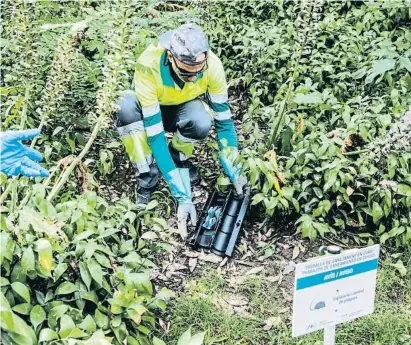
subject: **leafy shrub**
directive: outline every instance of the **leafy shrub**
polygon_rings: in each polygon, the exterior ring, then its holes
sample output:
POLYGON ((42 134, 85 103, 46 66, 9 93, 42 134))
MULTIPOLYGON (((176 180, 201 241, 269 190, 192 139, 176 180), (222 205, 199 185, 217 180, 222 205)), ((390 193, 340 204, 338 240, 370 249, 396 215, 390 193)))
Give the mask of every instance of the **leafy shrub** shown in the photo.
POLYGON ((343 2, 284 2, 270 1, 231 2, 224 5, 224 11, 217 2, 211 6, 200 3, 198 7, 215 49, 223 57, 228 74, 234 81, 232 90, 237 97, 244 97, 245 91, 249 96, 249 109, 242 116, 243 139, 242 146, 243 166, 256 193, 253 198, 253 204, 261 204, 276 226, 296 222, 303 236, 313 239, 328 232, 336 233, 347 230, 361 234, 354 238, 360 243, 366 243, 373 234, 379 234, 381 243, 394 237, 398 246, 411 239, 410 214, 410 146, 393 147, 382 155, 370 155, 371 148, 391 139, 392 131, 403 123, 403 141, 409 131, 410 123, 405 126, 405 114, 411 105, 411 38, 408 28, 411 15, 403 3, 343 2))
POLYGON ((2 315, 2 340, 6 344, 37 344, 36 335, 39 342, 54 340, 83 339, 93 335, 97 329, 103 330, 106 335, 114 336, 118 343, 122 343, 126 337, 129 344, 149 344, 149 335, 155 324, 155 310, 165 310, 167 299, 173 295, 165 288, 156 293, 150 280, 150 269, 156 267, 152 254, 161 247, 151 247, 137 235, 136 220, 151 212, 136 213, 134 204, 126 200, 111 206, 94 192, 87 192, 82 196, 53 205, 44 198, 45 192, 43 185, 35 185, 34 208, 26 207, 7 217, 2 216, 2 229, 0 235, 2 276, 1 281, 2 315))

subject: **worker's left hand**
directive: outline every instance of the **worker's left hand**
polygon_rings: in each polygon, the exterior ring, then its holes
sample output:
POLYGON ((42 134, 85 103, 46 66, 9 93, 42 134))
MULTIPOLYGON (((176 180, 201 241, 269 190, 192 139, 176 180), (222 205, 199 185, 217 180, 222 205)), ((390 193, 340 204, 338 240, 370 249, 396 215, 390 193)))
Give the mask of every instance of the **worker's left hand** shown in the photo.
POLYGON ((20 142, 23 140, 29 140, 39 135, 40 131, 39 129, 29 129, 31 130, 13 131, 8 131, 0 133, 0 144, 1 166, 1 172, 2 172, 9 176, 22 175, 30 177, 38 177, 36 176, 46 177, 49 175, 48 171, 38 164, 42 159, 42 155, 36 150, 26 146, 20 142))
POLYGON ((238 177, 238 178, 234 180, 233 185, 239 198, 243 198, 244 194, 244 188, 247 184, 247 179, 243 176, 242 175, 238 177))
POLYGON ((188 235, 187 226, 188 217, 190 216, 190 222, 192 226, 195 226, 197 222, 197 213, 195 207, 193 203, 181 203, 178 208, 177 215, 178 229, 180 234, 183 239, 186 239, 188 235))

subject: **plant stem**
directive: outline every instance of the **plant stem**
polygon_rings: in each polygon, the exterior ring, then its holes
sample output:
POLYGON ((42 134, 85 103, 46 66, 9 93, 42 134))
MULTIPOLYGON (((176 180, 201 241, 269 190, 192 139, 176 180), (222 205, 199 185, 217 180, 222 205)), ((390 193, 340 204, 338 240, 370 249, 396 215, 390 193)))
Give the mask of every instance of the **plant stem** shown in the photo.
POLYGON ((354 151, 350 152, 342 153, 343 155, 348 156, 355 155, 368 152, 371 150, 369 149, 361 149, 363 150, 354 151))
POLYGON ((23 106, 22 114, 20 124, 20 128, 22 131, 25 127, 25 125, 27 118, 27 112, 29 100, 30 94, 30 88, 31 88, 30 84, 26 84, 25 97, 23 98, 25 98, 23 106))
MULTIPOLYGON (((30 88, 31 88, 30 84, 26 83, 25 98, 21 117, 20 126, 20 130, 24 130, 26 121, 27 119, 27 112, 30 94, 30 88)), ((19 178, 19 176, 14 176, 10 182, 5 190, 0 197, 0 204, 1 206, 10 192, 14 183, 16 183, 19 178)), ((32 148, 33 146, 33 142, 31 146, 32 148)))
MULTIPOLYGON (((285 96, 282 102, 280 107, 278 120, 275 128, 272 134, 269 144, 269 146, 271 146, 274 148, 275 143, 281 122, 282 122, 285 112, 285 107, 292 89, 297 72, 298 68, 298 63, 299 59, 297 59, 295 65, 294 70, 285 96)), ((301 58, 302 49, 300 51, 300 56, 301 58)))
POLYGON ((96 124, 93 129, 91 135, 86 144, 80 153, 72 162, 60 177, 58 181, 54 186, 50 192, 47 198, 48 201, 52 201, 69 177, 71 173, 88 152, 97 136, 101 126, 105 117, 103 112, 98 119, 96 124))
MULTIPOLYGON (((272 147, 273 151, 275 148, 275 144, 279 130, 281 124, 285 114, 285 110, 286 104, 288 100, 297 75, 299 63, 301 59, 303 51, 307 41, 307 34, 305 34, 301 44, 299 52, 298 57, 295 61, 294 69, 290 81, 287 92, 280 107, 278 120, 269 142, 269 147, 272 147)), ((310 22, 312 14, 314 8, 314 4, 311 4, 310 8, 308 12, 308 22, 310 22)))

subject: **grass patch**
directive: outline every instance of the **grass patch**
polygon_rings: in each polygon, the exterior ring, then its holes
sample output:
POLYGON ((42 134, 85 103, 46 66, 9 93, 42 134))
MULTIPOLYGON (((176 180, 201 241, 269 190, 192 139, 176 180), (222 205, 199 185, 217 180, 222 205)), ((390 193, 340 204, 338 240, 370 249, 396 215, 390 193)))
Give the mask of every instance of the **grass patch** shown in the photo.
POLYGON ((240 293, 245 295, 250 301, 250 311, 252 314, 264 319, 278 315, 288 311, 287 305, 278 285, 268 282, 262 275, 257 277, 247 277, 244 281, 239 284, 237 289, 240 293))
MULTIPOLYGON (((176 300, 172 308, 170 333, 165 339, 167 344, 175 345, 179 336, 192 324, 194 331, 206 331, 205 345, 221 344, 232 345, 322 345, 323 332, 319 332, 294 339, 291 335, 291 315, 290 304, 285 300, 283 290, 292 295, 292 286, 279 286, 275 283, 269 282, 263 275, 256 277, 246 277, 237 285, 233 292, 223 277, 213 269, 206 269, 198 279, 190 282, 188 290, 176 300), (250 316, 242 316, 231 313, 225 304, 218 304, 232 292, 244 296, 248 301, 247 310, 250 316), (274 317, 280 317, 281 321, 270 329, 264 329, 265 320, 274 317)), ((337 327, 336 345, 411 345, 411 270, 409 269, 405 277, 401 277, 396 269, 392 266, 393 262, 389 257, 383 262, 378 274, 375 312, 371 315, 337 327)), ((406 249, 402 256, 405 267, 411 267, 411 247, 406 249)))
POLYGON ((234 315, 230 315, 225 312, 223 308, 220 308, 208 299, 200 299, 192 297, 184 297, 178 299, 174 307, 170 337, 166 343, 169 344, 176 344, 176 340, 188 326, 192 325, 195 331, 207 331, 205 344, 225 344, 229 345, 242 343, 247 344, 266 339, 261 333, 261 322, 234 315))

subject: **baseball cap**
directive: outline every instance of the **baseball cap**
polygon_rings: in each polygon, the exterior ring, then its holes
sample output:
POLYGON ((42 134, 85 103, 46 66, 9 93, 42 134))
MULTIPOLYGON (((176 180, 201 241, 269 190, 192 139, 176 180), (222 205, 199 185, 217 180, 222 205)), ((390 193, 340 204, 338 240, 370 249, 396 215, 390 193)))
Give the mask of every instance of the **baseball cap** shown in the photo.
POLYGON ((159 44, 163 47, 170 51, 175 58, 188 65, 195 66, 203 63, 205 61, 196 61, 196 59, 200 54, 208 52, 209 47, 207 38, 203 30, 197 25, 193 23, 187 23, 189 24, 184 24, 174 30, 169 31, 161 35, 159 39, 159 44))

